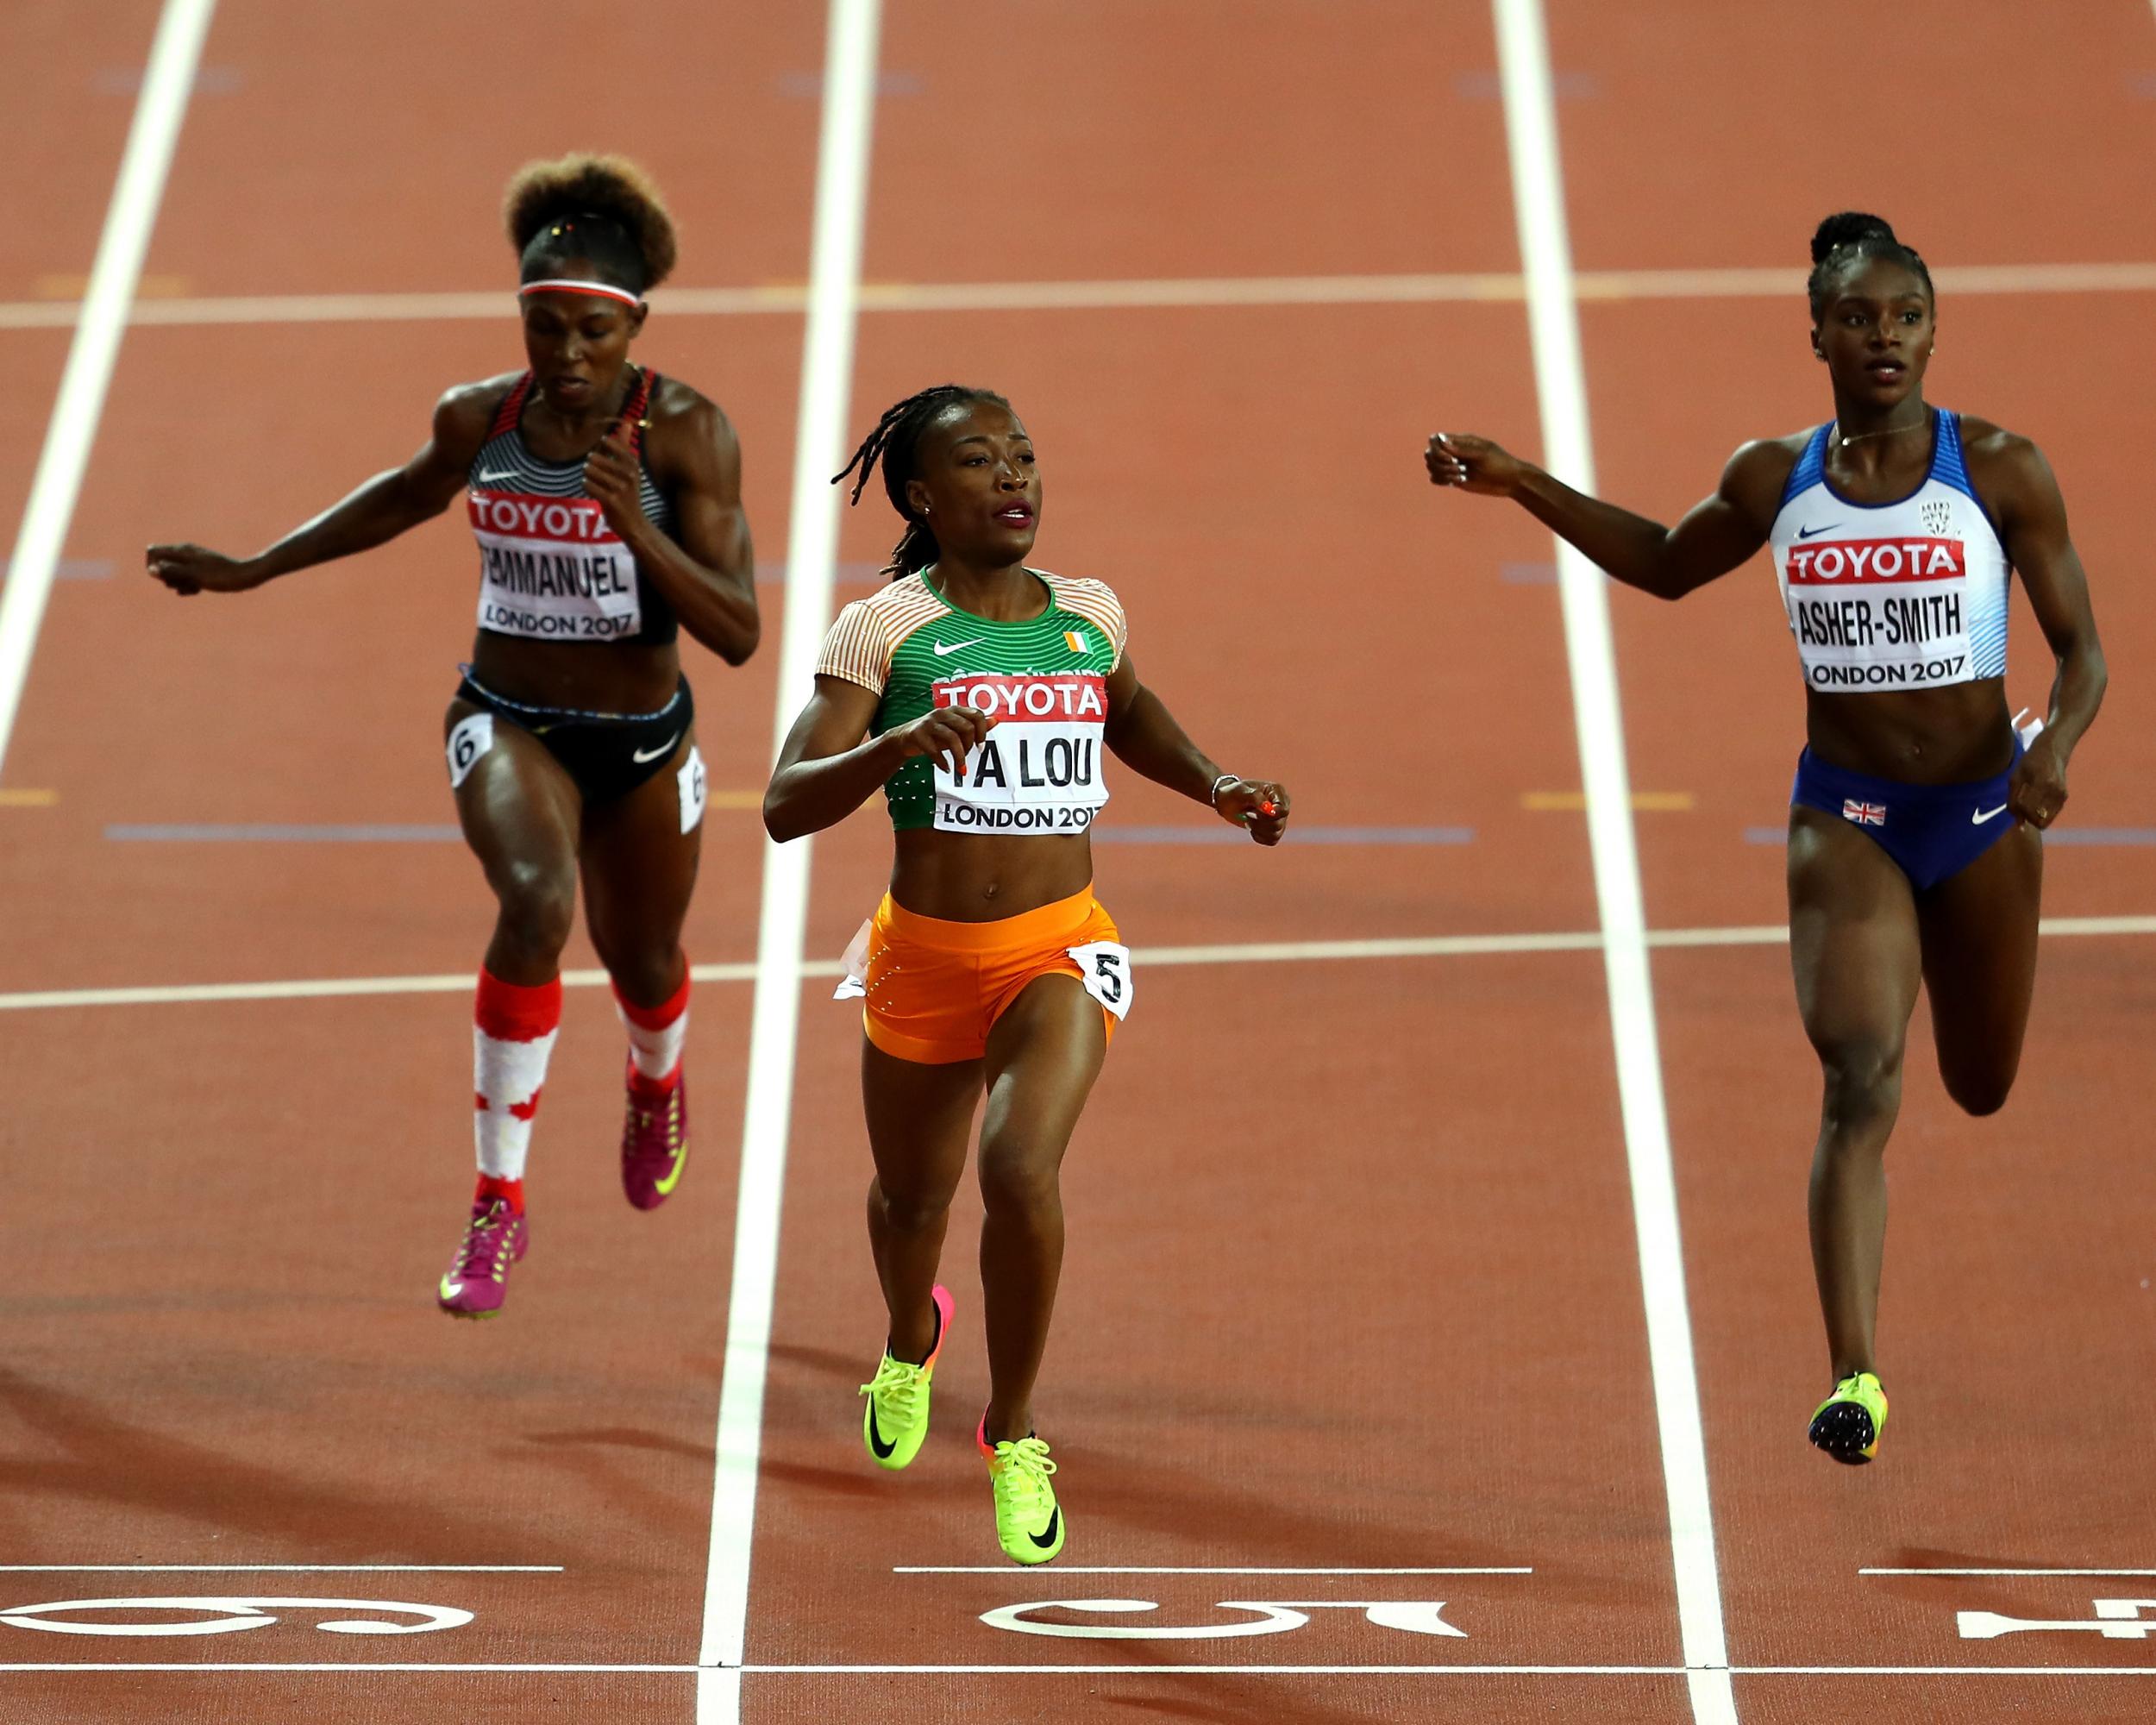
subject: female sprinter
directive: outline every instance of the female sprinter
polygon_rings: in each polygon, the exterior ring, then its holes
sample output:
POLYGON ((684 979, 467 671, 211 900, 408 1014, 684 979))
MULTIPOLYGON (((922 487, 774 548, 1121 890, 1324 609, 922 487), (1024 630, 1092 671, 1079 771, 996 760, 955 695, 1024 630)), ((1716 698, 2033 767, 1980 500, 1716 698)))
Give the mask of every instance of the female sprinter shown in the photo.
POLYGON ((1018 1563, 1045 1563, 1062 1548, 1067 1530, 1049 1480, 1056 1467, 1033 1427, 1032 1392, 1046 1341, 1064 1246, 1058 1167, 1133 988, 1129 954, 1093 893, 1088 829, 1105 800, 1103 750, 1276 845, 1289 818, 1283 788, 1222 772, 1192 743, 1126 656, 1123 607, 1106 586, 1030 569, 1043 495, 1032 442, 1006 400, 985 391, 943 385, 891 408, 849 464, 856 501, 880 458, 887 496, 906 523, 885 589, 843 608, 821 650, 814 693, 787 741, 764 804, 767 828, 780 842, 835 825, 882 787, 896 834, 894 872, 842 997, 865 996, 862 1084, 874 1174, 867 1196, 869 1239, 889 1318, 887 1351, 865 1394, 864 1440, 879 1465, 905 1468, 927 1433, 931 1377, 954 1309, 935 1274, 977 1103, 987 1095, 978 1163, 986 1211, 981 1247, 992 1394, 975 1437, 989 1468, 1000 1546, 1018 1563))
POLYGON ((674 232, 655 188, 634 166, 614 158, 573 156, 526 166, 509 185, 504 213, 522 265, 519 298, 528 370, 450 389, 435 409, 430 439, 413 455, 254 557, 237 561, 190 544, 151 547, 148 570, 179 594, 235 591, 383 543, 465 499, 482 559, 476 645, 446 716, 448 769, 463 830, 499 906, 479 981, 474 1035, 478 1184, 470 1220, 437 1293, 442 1310, 460 1318, 496 1315, 528 1241, 523 1183, 529 1141, 561 1015, 560 955, 570 932, 580 868, 590 935, 611 979, 630 1045, 621 1175, 630 1203, 650 1209, 673 1193, 688 1148, 681 1057, 690 982, 679 938, 697 870, 705 785, 676 643, 680 627, 733 665, 749 657, 760 632, 735 435, 718 407, 689 386, 630 363, 628 351, 649 310, 642 296, 673 267, 674 232))
POLYGON ((1810 1420, 1810 1441, 1839 1462, 1871 1459, 1888 1414, 1872 1346, 1887 1208, 1883 1154, 1899 1107, 1905 1032, 1921 979, 1928 989, 1940 1071, 1950 1096, 1972 1115, 2003 1105, 2018 1067, 2034 974, 2042 855, 2039 836, 2065 805, 2069 756, 2096 715, 2107 678, 2082 569, 2053 475, 2036 446, 1989 423, 1929 406, 1921 388, 1935 337, 1935 298, 1926 264, 1877 216, 1844 213, 1823 222, 1812 242, 1811 343, 1831 380, 1835 417, 1814 431, 1743 445, 1726 466, 1718 490, 1672 530, 1578 493, 1479 436, 1438 434, 1425 458, 1434 483, 1512 499, 1626 585, 1673 600, 1731 571, 1771 543, 1806 682, 1808 737, 1793 788, 1787 865, 1793 964, 1802 1018, 1824 1070, 1824 1101, 1808 1193, 1811 1243, 1836 1389, 1810 1420), (2017 568, 2057 664, 2047 719, 2017 735, 2003 696, 2009 570, 2017 568))

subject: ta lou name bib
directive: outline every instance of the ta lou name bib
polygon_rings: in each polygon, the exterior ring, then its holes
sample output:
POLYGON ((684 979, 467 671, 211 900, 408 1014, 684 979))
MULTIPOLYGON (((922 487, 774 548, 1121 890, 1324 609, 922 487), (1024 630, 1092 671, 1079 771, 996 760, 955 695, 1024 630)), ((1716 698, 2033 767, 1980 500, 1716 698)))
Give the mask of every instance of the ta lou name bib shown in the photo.
POLYGON ((934 827, 943 831, 1054 835, 1085 831, 1108 799, 1103 772, 1106 681, 1099 674, 959 675, 934 683, 931 691, 935 707, 968 706, 999 721, 957 771, 936 762, 934 827))
POLYGON ((638 577, 634 558, 606 523, 601 505, 586 498, 553 498, 474 490, 467 493, 470 522, 483 557, 478 621, 480 629, 523 637, 586 642, 630 639, 642 630, 638 577))

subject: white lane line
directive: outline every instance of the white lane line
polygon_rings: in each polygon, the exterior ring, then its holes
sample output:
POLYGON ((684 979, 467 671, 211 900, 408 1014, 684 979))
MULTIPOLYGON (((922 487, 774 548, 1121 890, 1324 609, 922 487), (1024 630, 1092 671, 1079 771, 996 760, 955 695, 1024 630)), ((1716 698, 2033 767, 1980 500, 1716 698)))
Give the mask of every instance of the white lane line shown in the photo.
POLYGON ((40 627, 94 443, 96 433, 194 79, 215 0, 166 0, 52 416, 0 599, 0 768, 3 764, 40 627))
POLYGON ((0 1573, 436 1573, 455 1574, 564 1574, 563 1565, 280 1565, 110 1564, 106 1565, 0 1565, 0 1573))
MULTIPOLYGON (((1603 574, 1562 539, 1555 542, 1606 974, 1671 1540, 1680 1634, 1696 1725, 1734 1725, 1737 1716, 1724 1629, 1699 1400, 1635 846, 1617 678, 1603 574)), ((1555 475, 1583 491, 1593 492, 1594 473, 1545 26, 1540 0, 1492 0, 1546 466, 1555 475)))
MULTIPOLYGON (((1056 1574, 1124 1575, 1351 1576, 1461 1576, 1529 1575, 1534 1571, 1527 1566, 1356 1567, 1147 1566, 1090 1566, 1058 1565, 1056 1574)), ((1010 1578, 1011 1565, 894 1566, 892 1573, 903 1575, 996 1575, 1010 1578)))
MULTIPOLYGON (((933 1676, 1081 1677, 1092 1679, 1169 1676, 1295 1677, 1683 1677, 1697 1675, 1682 1666, 1662 1665, 1464 1664, 1454 1665, 1130 1665, 1105 1663, 1092 1665, 1006 1664, 748 1664, 734 1672, 768 1676, 933 1676)), ((706 1668, 682 1664, 405 1662, 0 1662, 0 1673, 243 1674, 575 1675, 632 1675, 712 1676, 706 1668)), ((2156 1677, 2156 1665, 1737 1665, 1733 1675, 1821 1677, 2037 1678, 2156 1677)))
POLYGON ((2002 1567, 1982 1568, 1907 1568, 1879 1567, 1859 1569, 1860 1576, 1927 1577, 2066 1577, 2118 1578, 2156 1576, 2156 1568, 2021 1568, 2002 1567))
MULTIPOLYGON (((863 312, 1062 310, 1521 302, 1527 293, 1522 275, 1498 273, 866 284, 860 292, 863 312)), ((513 297, 486 292, 175 298, 138 300, 128 321, 143 327, 500 319, 513 307, 513 297)), ((1782 267, 1582 272, 1575 276, 1576 297, 1591 302, 1716 298, 1795 298, 1802 293, 1802 272, 1782 267)), ((1957 295, 2111 293, 2156 292, 2156 263, 2124 262, 1934 266, 1940 290, 1957 295)), ((804 286, 776 285, 661 289, 655 302, 667 316, 799 316, 809 303, 804 286)), ((68 328, 78 320, 79 303, 65 300, 0 301, 0 331, 68 328)))
MULTIPOLYGON (((1603 937, 1595 932, 1553 932, 1283 943, 1257 943, 1133 949, 1134 961, 1150 966, 1357 961, 1600 950, 1603 937)), ((147 1005, 199 1004, 466 992, 473 986, 469 971, 426 975, 27 991, 0 994, 0 1012, 147 1005)), ((1783 925, 1761 925, 1648 931, 1645 938, 1649 948, 1683 949, 1785 944, 1789 932, 1783 925)), ((2047 938, 2156 935, 2156 916, 2044 919, 2039 931, 2047 938)), ((758 968, 752 963, 696 964, 692 975, 699 984, 755 981, 758 968)), ((565 988, 601 988, 608 980, 603 969, 573 969, 561 973, 565 988)), ((805 981, 839 975, 842 967, 837 961, 809 961, 795 968, 805 981)))
MULTIPOLYGON (((735 1725, 739 1719, 761 1441, 801 990, 812 846, 805 837, 784 846, 767 842, 724 1365, 718 1417, 716 1466, 699 1665, 697 1725, 735 1725)), ((844 461, 854 359, 861 252, 868 199, 880 0, 830 0, 811 269, 788 537, 788 576, 778 669, 773 757, 812 684, 814 662, 829 619, 837 557, 840 491, 828 481, 844 461)))

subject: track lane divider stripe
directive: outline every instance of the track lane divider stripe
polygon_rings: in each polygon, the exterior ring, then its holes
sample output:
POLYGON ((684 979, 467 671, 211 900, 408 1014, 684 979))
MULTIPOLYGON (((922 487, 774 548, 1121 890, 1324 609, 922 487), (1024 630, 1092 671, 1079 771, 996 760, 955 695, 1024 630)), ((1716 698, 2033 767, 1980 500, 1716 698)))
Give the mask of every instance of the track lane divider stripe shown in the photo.
MULTIPOLYGON (((696 1725, 736 1725, 739 1720, 761 1444, 802 982, 812 844, 806 837, 782 846, 767 839, 730 1293, 717 1432, 716 1464, 699 1667, 696 1725)), ((805 329, 788 536, 788 583, 776 681, 773 759, 812 681, 835 586, 840 497, 828 480, 843 463, 859 302, 861 256, 870 169, 880 0, 830 0, 805 329)))
POLYGON ((199 62, 216 0, 165 0, 82 305, 0 600, 0 768, 4 762, 39 631, 88 463, 199 62))
MULTIPOLYGON (((1133 959, 1149 967, 1387 960, 1426 957, 1497 956, 1598 950, 1604 938, 1597 932, 1531 932, 1134 948, 1133 959)), ((468 971, 424 975, 40 990, 0 994, 0 1012, 146 1005, 209 1004, 305 999, 466 993, 472 985, 468 971)), ((1644 938, 1648 948, 1690 949, 1783 944, 1789 938, 1785 925, 1757 925, 1650 930, 1644 938)), ((2039 930, 2045 938, 2146 936, 2156 933, 2156 916, 2044 918, 2039 930)), ((716 963, 693 966, 693 980, 703 984, 755 981, 758 968, 754 963, 716 963)), ((561 975, 565 988, 599 988, 608 981, 601 969, 571 969, 561 975)), ((805 981, 838 975, 843 968, 837 961, 810 961, 797 967, 805 981)))
MULTIPOLYGON (((1735 1725, 1737 1716, 1726 1641, 1697 1383, 1632 812, 1619 687, 1603 574, 1566 542, 1555 543, 1580 756, 1645 1306, 1652 1385, 1670 1524, 1681 1642, 1695 1725, 1735 1725)), ((1493 0, 1512 178, 1546 465, 1560 480, 1591 493, 1595 479, 1545 22, 1541 0, 1493 0)))

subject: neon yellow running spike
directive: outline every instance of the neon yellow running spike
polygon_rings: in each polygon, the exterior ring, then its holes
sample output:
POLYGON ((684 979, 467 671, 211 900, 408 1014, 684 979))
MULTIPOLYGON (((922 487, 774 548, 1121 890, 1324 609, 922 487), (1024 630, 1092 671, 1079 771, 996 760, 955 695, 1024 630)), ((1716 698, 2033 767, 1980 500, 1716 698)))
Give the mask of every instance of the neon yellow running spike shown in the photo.
POLYGON ((950 1322, 955 1303, 947 1289, 937 1284, 931 1292, 937 1320, 935 1343, 925 1361, 918 1366, 898 1360, 887 1351, 872 1381, 859 1389, 868 1401, 863 1420, 863 1440, 872 1459, 887 1470, 904 1469, 915 1458, 928 1432, 932 1374, 950 1322))
POLYGON ((1838 1383, 1834 1394, 1821 1404, 1812 1417, 1808 1433, 1809 1441, 1835 1460, 1850 1465, 1862 1465, 1874 1459, 1888 1415, 1888 1401, 1877 1377, 1871 1372, 1858 1372, 1838 1383))
POLYGON ((1033 1435, 990 1445, 985 1437, 985 1414, 975 1440, 989 1467, 999 1540, 1005 1554, 1023 1565, 1051 1561, 1063 1548, 1068 1528, 1048 1477, 1057 1471, 1046 1443, 1033 1435))

